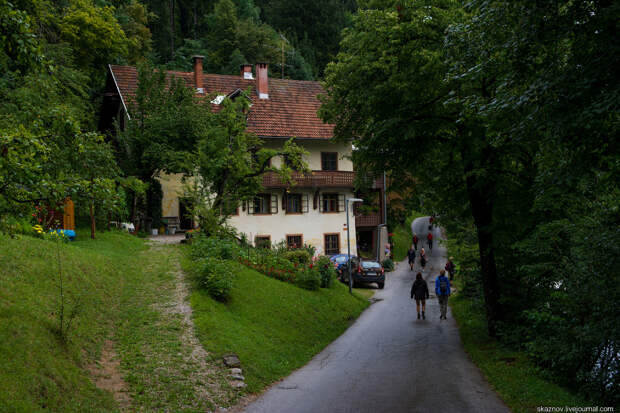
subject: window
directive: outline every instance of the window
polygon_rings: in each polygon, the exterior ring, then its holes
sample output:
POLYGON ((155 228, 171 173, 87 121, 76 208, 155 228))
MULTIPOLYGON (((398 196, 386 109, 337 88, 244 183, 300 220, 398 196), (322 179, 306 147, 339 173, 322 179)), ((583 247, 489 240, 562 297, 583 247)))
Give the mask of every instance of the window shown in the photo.
POLYGON ((270 236, 256 236, 255 240, 255 244, 256 248, 261 248, 270 249, 271 247, 271 243, 270 236))
POLYGON ((301 194, 289 194, 287 195, 286 212, 289 213, 301 213, 302 211, 302 207, 301 202, 302 198, 301 194))
POLYGON ((306 213, 308 212, 308 194, 285 194, 283 200, 283 206, 287 214, 306 213))
POLYGON ((290 249, 294 249, 303 247, 303 237, 300 233, 295 235, 287 235, 286 237, 287 247, 290 249))
POLYGON ((277 195, 273 194, 258 194, 250 203, 248 211, 249 214, 274 214, 278 212, 277 206, 277 195))
POLYGON ((334 171, 338 170, 338 152, 321 152, 321 169, 325 171, 334 171))
POLYGON ((340 253, 340 245, 339 234, 324 234, 325 254, 328 255, 334 255, 340 253))
POLYGON ((325 193, 321 195, 321 203, 320 201, 321 208, 321 212, 327 213, 342 212, 344 211, 344 194, 330 193, 325 193))

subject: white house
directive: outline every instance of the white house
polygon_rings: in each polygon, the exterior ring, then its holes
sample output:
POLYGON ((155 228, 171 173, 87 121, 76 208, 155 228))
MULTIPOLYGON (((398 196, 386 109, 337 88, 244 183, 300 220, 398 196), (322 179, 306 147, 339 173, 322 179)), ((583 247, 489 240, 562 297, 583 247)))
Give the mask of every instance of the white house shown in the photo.
MULTIPOLYGON (((242 65, 239 76, 208 74, 202 73, 202 56, 194 56, 194 72, 173 72, 172 74, 183 79, 187 85, 195 88, 197 94, 228 96, 236 91, 251 88, 252 105, 248 114, 248 130, 257 134, 268 147, 278 147, 291 137, 309 153, 305 160, 312 172, 308 174, 294 173, 294 186, 284 185, 274 173, 263 174, 261 191, 253 201, 241 203, 236 212, 230 219, 231 224, 255 242, 268 241, 273 244, 284 240, 292 248, 308 243, 324 254, 335 254, 347 251, 345 200, 353 197, 355 173, 350 159, 351 143, 333 142, 333 126, 322 122, 316 115, 321 103, 316 96, 325 92, 318 82, 268 78, 268 64, 242 65)), ((123 117, 126 110, 126 99, 134 94, 137 86, 137 71, 135 67, 110 65, 106 96, 108 108, 106 113, 123 117)), ((193 224, 179 196, 183 190, 179 175, 167 175, 160 178, 164 195, 162 206, 163 217, 182 230, 192 229, 193 224)), ((374 247, 377 225, 382 223, 383 212, 370 216, 358 217, 374 247)), ((351 209, 349 220, 352 253, 357 253, 355 217, 351 209)), ((275 167, 282 159, 273 159, 275 167)))

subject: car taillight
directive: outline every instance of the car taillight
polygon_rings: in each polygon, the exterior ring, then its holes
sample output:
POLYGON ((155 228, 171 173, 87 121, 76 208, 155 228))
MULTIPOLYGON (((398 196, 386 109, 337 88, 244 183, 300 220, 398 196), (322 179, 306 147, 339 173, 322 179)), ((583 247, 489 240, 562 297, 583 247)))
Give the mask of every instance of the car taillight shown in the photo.
POLYGON ((385 268, 381 267, 381 273, 384 274, 384 269, 385 268))
POLYGON ((357 272, 358 270, 358 274, 361 274, 362 273, 362 269, 361 266, 359 266, 357 272))

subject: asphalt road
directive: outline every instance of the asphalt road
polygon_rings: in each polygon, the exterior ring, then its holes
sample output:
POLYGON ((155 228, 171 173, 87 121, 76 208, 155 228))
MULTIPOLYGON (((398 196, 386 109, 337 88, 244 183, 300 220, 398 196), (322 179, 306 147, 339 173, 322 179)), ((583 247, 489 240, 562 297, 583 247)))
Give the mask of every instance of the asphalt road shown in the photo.
MULTIPOLYGON (((379 299, 346 332, 303 367, 272 387, 242 411, 250 413, 298 413, 349 412, 353 413, 444 412, 510 412, 464 352, 455 323, 449 310, 447 320, 440 320, 438 304, 433 293, 427 306, 427 320, 417 320, 414 301, 410 299, 410 290, 414 276, 406 261, 398 264, 396 271, 388 274, 384 290, 378 290, 374 298, 379 299)), ((430 292, 434 293, 434 280, 445 263, 445 249, 436 244, 423 275, 428 282, 430 292)), ((428 230, 428 217, 413 221, 412 228, 423 241, 425 249, 428 230)), ((440 230, 434 227, 435 245, 440 236, 440 230)))

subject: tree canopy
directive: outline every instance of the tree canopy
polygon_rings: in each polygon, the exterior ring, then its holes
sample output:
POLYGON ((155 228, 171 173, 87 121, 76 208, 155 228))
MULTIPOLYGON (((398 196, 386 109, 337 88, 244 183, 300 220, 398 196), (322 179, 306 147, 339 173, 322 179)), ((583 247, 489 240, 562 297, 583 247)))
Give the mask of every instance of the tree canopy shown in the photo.
POLYGON ((618 299, 619 288, 604 289, 603 284, 618 284, 618 226, 620 201, 618 183, 618 82, 613 69, 618 66, 617 42, 613 39, 617 26, 618 5, 605 1, 549 2, 519 1, 472 1, 465 6, 452 0, 406 2, 374 0, 359 3, 362 7, 345 33, 337 59, 326 68, 327 95, 322 111, 323 119, 335 123, 338 138, 354 140, 356 161, 375 171, 387 171, 396 181, 401 176, 415 176, 418 184, 414 189, 426 202, 425 207, 440 214, 440 222, 461 245, 475 244, 477 256, 471 258, 472 271, 467 271, 471 293, 481 292, 486 307, 489 333, 528 349, 541 364, 552 369, 565 383, 579 387, 592 397, 617 403, 617 364, 611 359, 618 353, 620 313, 604 306, 618 299))

